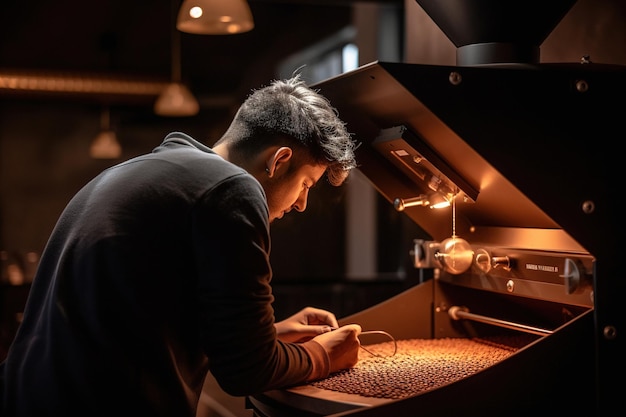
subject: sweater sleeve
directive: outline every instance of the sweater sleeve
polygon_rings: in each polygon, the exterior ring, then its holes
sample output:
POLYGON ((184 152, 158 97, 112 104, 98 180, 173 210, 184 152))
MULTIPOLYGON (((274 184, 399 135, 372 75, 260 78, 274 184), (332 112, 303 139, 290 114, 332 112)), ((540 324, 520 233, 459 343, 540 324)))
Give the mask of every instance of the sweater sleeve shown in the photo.
POLYGON ((312 367, 311 371, 307 378, 307 381, 312 381, 328 377, 330 373, 330 359, 326 351, 319 343, 314 340, 310 340, 302 344, 302 345, 311 359, 312 367))
POLYGON ((269 258, 270 246, 268 212, 265 196, 260 185, 250 175, 240 175, 215 188, 197 208, 193 226, 196 267, 198 278, 199 334, 202 347, 208 358, 211 371, 222 388, 231 395, 248 395, 305 382, 311 374, 321 375, 325 368, 319 348, 281 342, 277 338, 274 326, 273 298, 270 283, 272 273, 269 258))

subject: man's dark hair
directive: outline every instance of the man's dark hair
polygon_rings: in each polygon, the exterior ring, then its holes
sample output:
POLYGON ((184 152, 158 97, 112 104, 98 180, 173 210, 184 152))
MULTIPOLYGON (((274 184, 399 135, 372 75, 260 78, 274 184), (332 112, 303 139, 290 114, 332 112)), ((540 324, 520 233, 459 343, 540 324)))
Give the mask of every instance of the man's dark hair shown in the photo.
POLYGON ((332 107, 328 99, 306 85, 299 73, 289 79, 275 80, 269 85, 252 92, 240 107, 224 137, 231 141, 233 148, 245 155, 254 155, 267 146, 284 144, 286 140, 297 149, 305 149, 314 162, 328 166, 325 174, 332 185, 342 185, 351 170, 356 167, 355 144, 347 130, 343 121, 339 119, 336 109, 332 107))

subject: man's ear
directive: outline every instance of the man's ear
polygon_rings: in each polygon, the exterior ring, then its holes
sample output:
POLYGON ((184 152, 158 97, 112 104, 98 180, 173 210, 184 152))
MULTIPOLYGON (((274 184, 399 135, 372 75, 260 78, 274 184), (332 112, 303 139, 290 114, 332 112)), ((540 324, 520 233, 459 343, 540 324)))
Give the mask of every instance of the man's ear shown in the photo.
POLYGON ((289 147, 279 147, 272 153, 266 161, 267 172, 270 177, 273 177, 278 170, 281 169, 285 171, 287 166, 293 155, 293 150, 289 147))

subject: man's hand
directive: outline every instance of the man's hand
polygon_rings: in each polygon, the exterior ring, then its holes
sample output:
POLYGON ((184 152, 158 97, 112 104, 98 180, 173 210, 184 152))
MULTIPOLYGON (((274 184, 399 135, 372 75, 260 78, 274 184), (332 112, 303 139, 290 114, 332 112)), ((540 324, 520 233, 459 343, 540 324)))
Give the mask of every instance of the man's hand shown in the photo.
POLYGON ((330 361, 330 372, 332 373, 344 369, 352 367, 358 363, 358 352, 360 345, 358 337, 362 330, 360 325, 356 324, 348 324, 328 333, 317 336, 313 340, 321 345, 328 354, 330 361))
POLYGON ((278 338, 284 342, 303 342, 309 340, 314 337, 322 334, 330 332, 338 327, 338 323, 334 314, 328 311, 311 307, 306 307, 299 312, 280 322, 275 323, 278 338))

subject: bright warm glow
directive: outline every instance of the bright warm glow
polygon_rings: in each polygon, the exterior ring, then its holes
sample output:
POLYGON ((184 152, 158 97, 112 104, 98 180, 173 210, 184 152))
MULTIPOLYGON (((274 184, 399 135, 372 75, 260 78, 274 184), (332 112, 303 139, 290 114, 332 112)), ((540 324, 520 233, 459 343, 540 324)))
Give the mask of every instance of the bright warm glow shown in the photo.
POLYGON ((447 198, 442 195, 438 193, 431 193, 429 196, 430 204, 430 208, 433 209, 438 209, 450 207, 451 203, 447 198))
POLYGON ((434 204, 431 205, 430 208, 436 209, 447 208, 445 207, 450 207, 451 203, 447 201, 444 201, 434 204))
POLYGON ((218 20, 223 23, 228 23, 233 21, 233 20, 232 16, 220 16, 218 20))
POLYGON ((201 17, 203 15, 203 11, 201 7, 195 6, 190 9, 189 14, 192 18, 197 19, 201 17))

